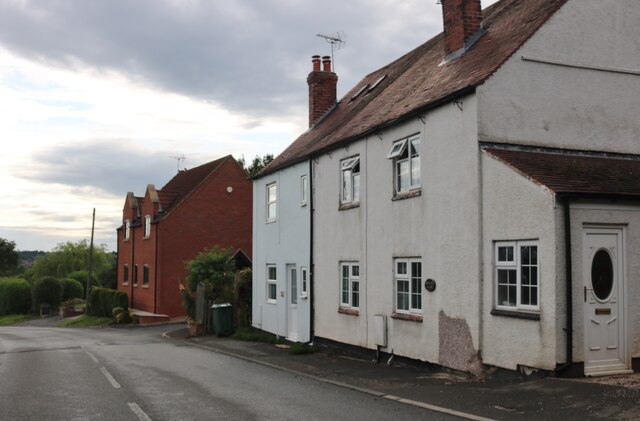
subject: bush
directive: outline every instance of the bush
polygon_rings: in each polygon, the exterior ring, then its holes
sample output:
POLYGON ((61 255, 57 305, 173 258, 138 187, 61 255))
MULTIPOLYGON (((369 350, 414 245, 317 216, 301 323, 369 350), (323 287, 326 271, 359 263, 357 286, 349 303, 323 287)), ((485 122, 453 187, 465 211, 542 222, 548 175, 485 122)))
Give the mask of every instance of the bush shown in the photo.
POLYGON ((113 318, 114 318, 117 324, 126 324, 131 323, 131 318, 129 312, 125 311, 122 307, 115 307, 112 311, 113 318))
POLYGON ((33 298, 32 302, 35 310, 37 312, 41 304, 49 304, 52 311, 59 307, 62 297, 62 284, 57 278, 46 276, 36 280, 34 284, 32 294, 33 298))
POLYGON ((26 280, 19 278, 6 278, 0 280, 0 315, 13 314, 25 314, 30 312, 31 306, 31 288, 26 280))
POLYGON ((62 301, 66 301, 75 298, 84 298, 84 289, 82 284, 76 280, 68 278, 61 280, 62 288, 62 301))
POLYGON ((114 308, 121 307, 124 312, 128 312, 128 297, 127 293, 122 291, 104 288, 95 287, 90 289, 89 299, 87 306, 87 314, 95 316, 106 317, 114 317, 114 308))

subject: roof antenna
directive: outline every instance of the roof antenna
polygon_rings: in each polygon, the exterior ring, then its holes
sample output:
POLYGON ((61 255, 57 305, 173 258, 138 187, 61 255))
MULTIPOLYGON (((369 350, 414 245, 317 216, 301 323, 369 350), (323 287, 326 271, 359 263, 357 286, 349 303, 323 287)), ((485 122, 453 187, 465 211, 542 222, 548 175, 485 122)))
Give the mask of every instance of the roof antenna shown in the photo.
POLYGON ((185 160, 186 158, 182 153, 181 155, 175 156, 171 156, 168 158, 176 159, 177 161, 177 171, 180 172, 180 166, 181 162, 185 160))
POLYGON ((338 50, 342 48, 346 42, 346 36, 344 31, 340 31, 333 34, 329 35, 319 33, 315 36, 325 39, 325 41, 331 44, 331 57, 333 65, 334 73, 336 68, 335 64, 334 53, 334 49, 338 50))

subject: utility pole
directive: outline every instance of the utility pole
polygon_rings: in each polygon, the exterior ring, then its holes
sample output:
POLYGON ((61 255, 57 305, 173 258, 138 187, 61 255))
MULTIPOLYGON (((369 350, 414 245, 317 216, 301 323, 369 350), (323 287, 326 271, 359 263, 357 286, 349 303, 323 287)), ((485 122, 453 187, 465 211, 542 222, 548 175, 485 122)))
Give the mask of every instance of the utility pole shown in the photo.
MULTIPOLYGON (((95 207, 93 209, 91 237, 89 255, 88 275, 86 283, 86 302, 88 305, 89 299, 89 295, 90 281, 92 276, 93 262, 93 253, 94 237, 95 215, 95 207)), ((86 312, 86 306, 85 308, 85 314, 86 312)))

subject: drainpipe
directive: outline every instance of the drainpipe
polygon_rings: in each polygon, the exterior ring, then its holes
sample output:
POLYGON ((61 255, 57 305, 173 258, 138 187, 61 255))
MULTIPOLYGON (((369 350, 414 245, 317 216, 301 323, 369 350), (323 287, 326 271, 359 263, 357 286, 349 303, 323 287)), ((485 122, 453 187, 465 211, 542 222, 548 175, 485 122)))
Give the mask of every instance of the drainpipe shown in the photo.
POLYGON ((556 372, 562 372, 573 364, 573 320, 572 289, 572 254, 571 231, 571 215, 570 210, 571 196, 568 195, 561 198, 563 205, 565 244, 565 284, 566 291, 565 295, 566 303, 566 325, 565 329, 566 339, 566 352, 565 363, 556 368, 556 372))
POLYGON ((132 227, 130 227, 130 236, 129 241, 131 241, 131 263, 129 280, 130 290, 131 291, 130 298, 130 308, 134 308, 134 290, 133 286, 134 282, 135 258, 135 229, 132 227))
POLYGON ((314 242, 313 240, 314 220, 313 216, 314 212, 313 201, 314 194, 313 193, 313 159, 309 157, 309 207, 310 233, 309 248, 310 252, 309 259, 309 284, 310 304, 310 342, 313 342, 314 338, 314 302, 315 298, 314 293, 314 281, 313 246, 314 242))
POLYGON ((158 254, 158 244, 159 240, 158 235, 158 223, 155 223, 155 242, 155 246, 154 269, 154 287, 153 285, 154 291, 154 314, 158 313, 157 312, 157 272, 158 272, 157 268, 158 254))

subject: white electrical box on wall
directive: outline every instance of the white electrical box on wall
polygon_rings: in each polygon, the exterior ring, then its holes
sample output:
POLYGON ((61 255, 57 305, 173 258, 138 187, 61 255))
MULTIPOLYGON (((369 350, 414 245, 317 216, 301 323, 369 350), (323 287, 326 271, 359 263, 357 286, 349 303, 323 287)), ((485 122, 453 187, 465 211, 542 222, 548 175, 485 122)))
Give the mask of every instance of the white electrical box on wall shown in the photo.
POLYGON ((387 347, 387 317, 384 315, 374 315, 374 334, 375 344, 382 347, 387 347))

